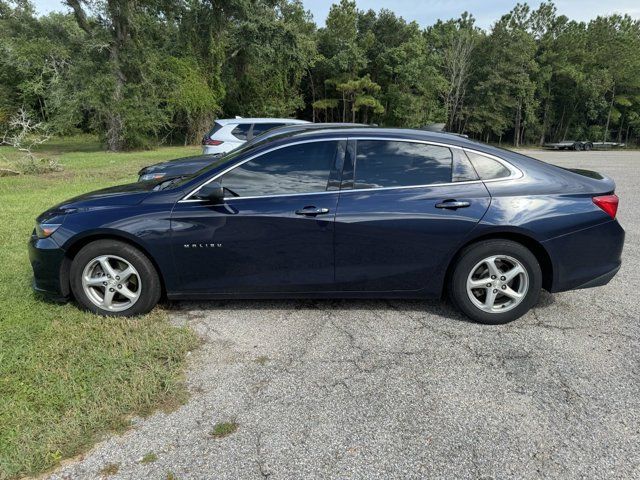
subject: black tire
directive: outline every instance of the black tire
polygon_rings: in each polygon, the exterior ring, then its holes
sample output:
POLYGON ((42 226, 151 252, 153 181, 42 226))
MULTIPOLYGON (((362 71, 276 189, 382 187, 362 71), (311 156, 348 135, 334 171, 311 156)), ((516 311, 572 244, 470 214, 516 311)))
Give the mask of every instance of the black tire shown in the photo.
POLYGON ((463 249, 456 262, 450 279, 449 292, 453 302, 467 317, 479 323, 496 325, 510 322, 520 317, 526 313, 537 303, 542 285, 542 272, 538 261, 531 251, 521 244, 510 240, 495 239, 478 242, 463 249), (493 255, 506 255, 519 261, 527 272, 529 280, 529 286, 521 302, 510 310, 503 312, 489 312, 482 310, 471 301, 467 292, 467 280, 473 268, 481 261, 493 255))
POLYGON ((93 241, 83 247, 77 254, 72 262, 70 272, 70 282, 72 291, 76 300, 84 309, 103 316, 134 316, 148 313, 159 301, 161 294, 161 282, 157 271, 146 255, 136 248, 127 243, 109 239, 93 241), (82 277, 84 269, 93 259, 103 255, 113 255, 126 260, 136 269, 140 277, 141 285, 138 298, 133 305, 125 310, 119 311, 112 311, 101 308, 90 300, 84 290, 82 283, 82 277))
POLYGON ((586 151, 590 151, 592 149, 593 145, 590 143, 586 143, 584 146, 584 150, 586 151))

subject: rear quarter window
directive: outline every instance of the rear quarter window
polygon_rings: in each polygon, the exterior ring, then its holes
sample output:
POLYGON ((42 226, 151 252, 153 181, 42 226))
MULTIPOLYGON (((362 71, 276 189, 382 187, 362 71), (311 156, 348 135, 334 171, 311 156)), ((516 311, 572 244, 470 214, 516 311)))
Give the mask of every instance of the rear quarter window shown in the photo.
POLYGON ((509 177, 511 175, 511 171, 501 163, 498 161, 489 157, 469 151, 465 151, 465 152, 481 180, 489 180, 509 177))
POLYGON ((212 129, 207 133, 207 136, 210 138, 223 127, 222 125, 217 122, 215 122, 212 129))

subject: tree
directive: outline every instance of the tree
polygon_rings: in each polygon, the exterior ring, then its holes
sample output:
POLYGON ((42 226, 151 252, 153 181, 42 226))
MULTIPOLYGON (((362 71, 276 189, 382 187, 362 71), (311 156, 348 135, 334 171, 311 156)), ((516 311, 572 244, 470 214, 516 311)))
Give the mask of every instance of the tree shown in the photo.
POLYGON ((282 117, 295 115, 298 110, 304 108, 304 100, 301 90, 302 79, 313 66, 317 56, 315 40, 315 26, 299 1, 277 1, 274 7, 266 4, 258 5, 240 22, 230 30, 230 49, 233 53, 228 60, 224 79, 227 86, 227 94, 224 100, 224 107, 226 111, 245 116, 269 116, 282 117))
POLYGON ((513 144, 517 147, 522 143, 526 127, 535 122, 534 112, 536 108, 534 95, 535 85, 532 78, 538 67, 535 61, 536 45, 533 37, 527 30, 530 10, 528 6, 518 4, 510 13, 502 17, 494 26, 489 36, 484 39, 481 45, 481 53, 477 60, 483 64, 478 65, 479 79, 475 88, 476 102, 470 127, 474 131, 483 131, 488 138, 491 133, 500 139, 510 126, 513 133, 513 144))
POLYGON ((357 113, 362 110, 363 112, 363 122, 367 122, 367 113, 369 108, 374 113, 380 113, 384 112, 384 108, 380 102, 373 96, 382 90, 379 85, 372 81, 369 75, 363 77, 351 80, 336 85, 336 90, 342 94, 343 100, 346 105, 350 104, 351 116, 351 122, 355 122, 357 113))
POLYGON ((439 53, 439 67, 446 82, 441 92, 446 112, 446 130, 461 132, 464 128, 464 120, 462 113, 466 100, 468 84, 472 73, 474 52, 483 34, 474 25, 475 19, 466 12, 458 19, 445 22, 438 21, 435 25, 427 30, 427 34, 434 47, 439 53))
POLYGON ((487 31, 479 29, 470 13, 423 28, 388 9, 362 11, 354 0, 339 0, 330 9, 326 24, 318 28, 300 0, 67 0, 68 12, 37 16, 29 0, 0 0, 0 131, 22 108, 56 135, 84 132, 99 134, 108 149, 145 148, 164 142, 195 143, 217 116, 297 116, 311 120, 370 122, 386 126, 421 127, 430 123, 445 123, 448 130, 489 141, 523 143, 568 139, 640 141, 640 21, 624 15, 602 16, 584 24, 557 14, 554 4, 545 1, 534 10, 525 4, 518 4, 487 31))

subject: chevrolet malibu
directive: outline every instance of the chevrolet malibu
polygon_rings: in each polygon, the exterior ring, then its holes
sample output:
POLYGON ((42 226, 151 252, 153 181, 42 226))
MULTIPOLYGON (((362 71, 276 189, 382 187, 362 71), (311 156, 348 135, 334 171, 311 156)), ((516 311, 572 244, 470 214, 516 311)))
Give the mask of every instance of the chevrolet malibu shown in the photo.
POLYGON ((613 181, 593 171, 565 169, 453 135, 422 131, 355 127, 292 132, 223 157, 193 175, 162 182, 146 182, 105 189, 68 200, 40 215, 28 246, 36 290, 57 298, 74 298, 83 307, 100 315, 136 315, 150 311, 162 296, 172 299, 293 298, 440 298, 445 292, 465 315, 478 322, 498 325, 518 318, 535 305, 542 289, 555 292, 605 285, 619 270, 625 233, 615 218, 618 204, 613 181))

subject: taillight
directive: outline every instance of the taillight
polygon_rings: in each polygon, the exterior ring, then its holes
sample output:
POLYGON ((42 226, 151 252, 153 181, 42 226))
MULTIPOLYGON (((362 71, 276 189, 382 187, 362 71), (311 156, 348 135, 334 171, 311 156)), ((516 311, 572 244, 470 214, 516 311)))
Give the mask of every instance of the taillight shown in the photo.
POLYGON ((593 203, 601 209, 606 213, 612 218, 615 219, 617 212, 619 202, 619 198, 614 194, 610 195, 600 196, 593 197, 593 203))
POLYGON ((208 137, 207 137, 203 139, 203 145, 218 146, 224 143, 223 141, 215 140, 212 139, 208 137))

